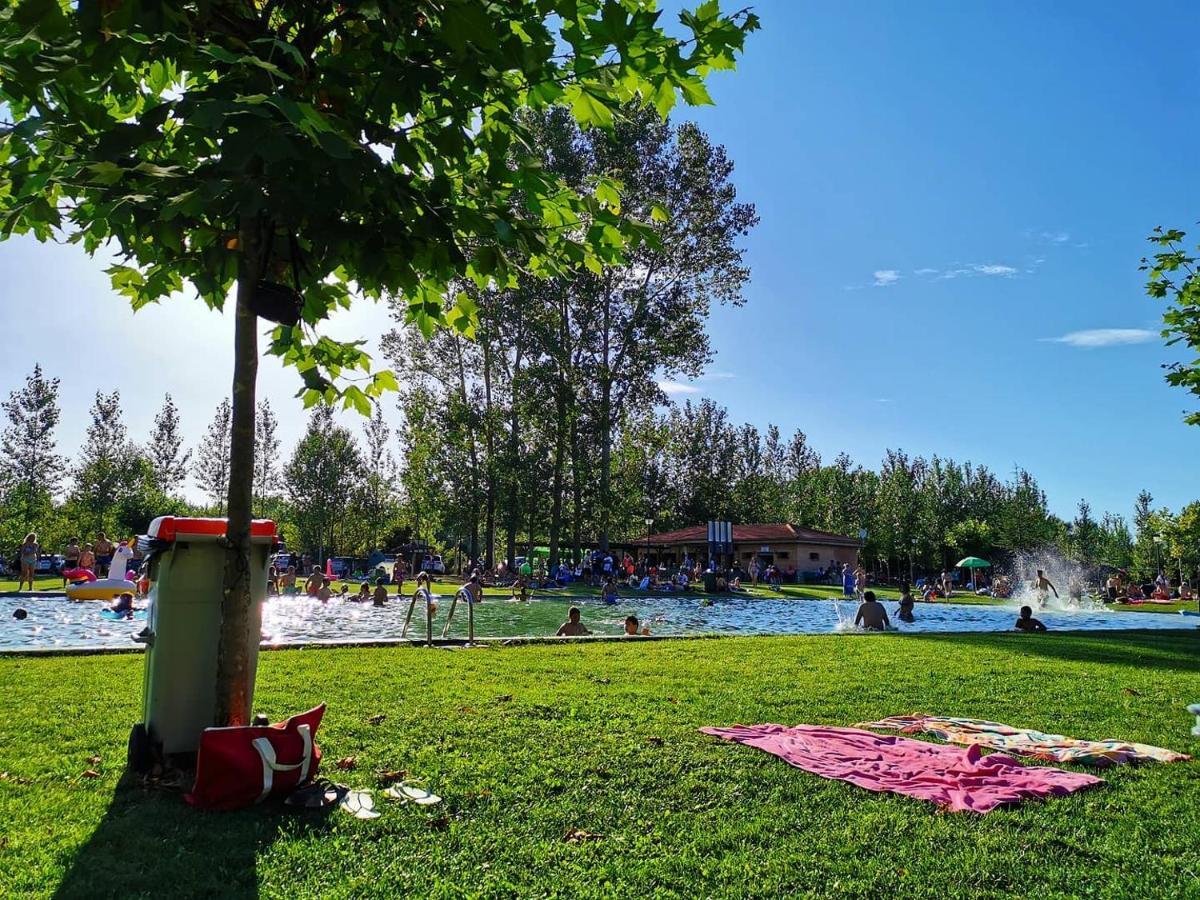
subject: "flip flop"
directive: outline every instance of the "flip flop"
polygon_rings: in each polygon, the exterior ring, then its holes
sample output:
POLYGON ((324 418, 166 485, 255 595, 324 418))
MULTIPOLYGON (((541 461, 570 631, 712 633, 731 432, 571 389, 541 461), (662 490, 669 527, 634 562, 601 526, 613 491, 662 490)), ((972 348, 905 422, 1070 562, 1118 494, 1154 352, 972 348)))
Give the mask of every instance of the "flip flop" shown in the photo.
POLYGON ((338 803, 342 809, 356 818, 361 819, 373 819, 381 817, 381 813, 374 808, 374 799, 369 791, 348 790, 338 803))
POLYGON ((405 802, 411 802, 417 805, 426 806, 435 805, 442 802, 441 798, 413 785, 402 783, 390 787, 384 792, 387 797, 405 802))
POLYGON ((294 791, 284 801, 283 805, 303 809, 320 809, 332 807, 337 804, 349 791, 348 787, 323 780, 313 782, 294 791))

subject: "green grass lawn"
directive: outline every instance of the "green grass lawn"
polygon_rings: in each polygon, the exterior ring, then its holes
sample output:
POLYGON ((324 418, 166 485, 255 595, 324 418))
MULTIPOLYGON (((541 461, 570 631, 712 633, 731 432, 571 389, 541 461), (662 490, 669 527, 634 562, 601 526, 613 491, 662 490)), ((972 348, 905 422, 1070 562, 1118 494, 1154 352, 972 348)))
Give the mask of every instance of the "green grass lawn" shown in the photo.
POLYGON ((353 649, 264 653, 256 708, 277 718, 326 700, 330 707, 319 735, 329 775, 355 786, 374 787, 378 770, 405 769, 446 800, 430 810, 386 805, 380 820, 291 815, 265 808, 230 814, 197 813, 175 796, 119 787, 127 728, 139 717, 140 657, 0 658, 0 824, 0 894, 64 896, 614 896, 963 895, 1184 897, 1200 895, 1200 763, 1124 767, 1104 772, 1104 787, 981 816, 941 813, 928 804, 816 778, 763 753, 699 735, 700 725, 762 722, 851 724, 862 719, 918 711, 987 718, 1086 737, 1120 737, 1200 754, 1183 705, 1200 701, 1200 639, 1195 631, 1158 633, 828 636, 511 647, 485 650, 353 649), (574 828, 602 836, 574 844, 563 839, 574 828), (354 755, 357 769, 339 773, 332 761, 354 755))

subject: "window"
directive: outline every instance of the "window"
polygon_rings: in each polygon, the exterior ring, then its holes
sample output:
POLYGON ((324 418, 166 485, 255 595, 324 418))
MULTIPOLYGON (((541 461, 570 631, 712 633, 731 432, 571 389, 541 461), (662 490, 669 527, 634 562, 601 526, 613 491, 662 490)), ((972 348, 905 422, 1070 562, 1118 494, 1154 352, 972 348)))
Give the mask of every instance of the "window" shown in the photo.
POLYGON ((817 552, 810 552, 809 557, 810 561, 819 561, 821 555, 817 552))

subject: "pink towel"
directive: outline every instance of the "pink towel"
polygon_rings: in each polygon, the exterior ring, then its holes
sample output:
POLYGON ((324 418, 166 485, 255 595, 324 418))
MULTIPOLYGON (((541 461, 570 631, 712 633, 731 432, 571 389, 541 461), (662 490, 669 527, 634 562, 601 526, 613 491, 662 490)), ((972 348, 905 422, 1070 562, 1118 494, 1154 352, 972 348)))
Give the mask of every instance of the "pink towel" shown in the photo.
POLYGON ((826 778, 843 780, 875 792, 891 792, 933 802, 950 810, 985 813, 1001 805, 1055 795, 1064 795, 1103 781, 1095 776, 1045 767, 1024 766, 1004 754, 982 755, 980 746, 961 747, 938 745, 896 736, 884 736, 857 729, 807 725, 788 728, 774 723, 726 728, 701 728, 701 732, 758 748, 779 757, 794 766, 826 778))

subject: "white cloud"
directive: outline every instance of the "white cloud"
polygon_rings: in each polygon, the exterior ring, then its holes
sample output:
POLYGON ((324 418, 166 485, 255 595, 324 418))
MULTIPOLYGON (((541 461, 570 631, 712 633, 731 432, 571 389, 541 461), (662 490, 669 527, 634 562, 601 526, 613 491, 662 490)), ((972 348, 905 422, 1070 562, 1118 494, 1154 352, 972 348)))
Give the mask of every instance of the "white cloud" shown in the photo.
POLYGON ((1038 236, 1043 240, 1052 243, 1060 244, 1069 241, 1071 236, 1068 232, 1060 230, 1054 231, 1042 231, 1038 236))
POLYGON ((1017 269, 1008 265, 996 264, 986 264, 984 265, 976 265, 972 267, 975 272, 982 275, 991 276, 1010 276, 1017 273, 1017 269))
POLYGON ((706 372, 703 378, 711 380, 719 379, 723 380, 737 378, 736 373, 727 371, 717 370, 706 372))
POLYGON ((876 399, 876 403, 891 403, 891 398, 881 397, 876 399))
POLYGON ((1157 336, 1156 332, 1145 329, 1123 328, 1106 328, 1082 330, 1068 333, 1059 337, 1038 339, 1044 342, 1062 343, 1078 348, 1092 349, 1105 347, 1146 343, 1154 340, 1157 336))
POLYGON ((926 267, 915 270, 914 274, 919 276, 926 275, 935 275, 939 273, 939 269, 926 267))
POLYGON ((876 270, 873 274, 875 287, 884 287, 889 286, 895 283, 902 277, 898 270, 890 269, 885 270, 876 270))
POLYGON ((700 393, 700 388, 695 386, 672 381, 658 381, 657 384, 660 389, 669 395, 676 394, 693 394, 700 393))

